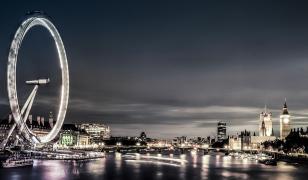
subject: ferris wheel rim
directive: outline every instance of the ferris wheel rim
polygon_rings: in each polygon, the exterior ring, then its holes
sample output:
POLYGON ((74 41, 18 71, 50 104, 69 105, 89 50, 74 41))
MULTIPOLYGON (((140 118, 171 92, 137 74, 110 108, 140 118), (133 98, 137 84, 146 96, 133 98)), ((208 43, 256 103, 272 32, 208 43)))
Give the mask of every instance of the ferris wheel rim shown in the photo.
POLYGON ((39 143, 45 143, 49 142, 55 138, 58 134, 64 122, 68 104, 69 92, 69 74, 67 58, 65 48, 63 42, 59 33, 57 29, 48 16, 43 13, 35 12, 28 15, 22 22, 18 28, 11 43, 8 59, 7 72, 7 87, 10 107, 16 124, 19 128, 26 122, 22 122, 21 115, 20 107, 18 103, 17 87, 16 82, 16 71, 18 56, 18 52, 24 38, 26 34, 32 27, 37 26, 41 26, 47 29, 51 35, 55 43, 57 49, 58 57, 60 63, 62 82, 60 99, 57 118, 55 124, 47 135, 39 137, 36 135, 25 125, 22 131, 23 136, 29 141, 34 144, 39 143))

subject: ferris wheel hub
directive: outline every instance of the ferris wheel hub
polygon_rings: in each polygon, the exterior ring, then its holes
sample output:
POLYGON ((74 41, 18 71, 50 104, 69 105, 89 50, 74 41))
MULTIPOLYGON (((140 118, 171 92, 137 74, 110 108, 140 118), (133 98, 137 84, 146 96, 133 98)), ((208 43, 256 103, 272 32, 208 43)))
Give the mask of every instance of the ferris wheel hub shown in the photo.
POLYGON ((49 83, 50 81, 50 80, 48 77, 47 79, 43 79, 33 80, 26 81, 26 84, 31 85, 45 85, 49 83))

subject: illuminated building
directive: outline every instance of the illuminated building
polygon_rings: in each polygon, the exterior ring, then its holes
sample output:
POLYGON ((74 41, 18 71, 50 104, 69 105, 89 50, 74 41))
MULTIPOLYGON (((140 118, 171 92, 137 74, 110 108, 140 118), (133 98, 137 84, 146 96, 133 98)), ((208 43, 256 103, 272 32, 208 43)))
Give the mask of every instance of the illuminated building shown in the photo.
POLYGON ((267 112, 267 108, 265 106, 265 111, 260 113, 259 131, 259 136, 272 136, 272 130, 273 132, 272 123, 272 114, 271 112, 267 112))
MULTIPOLYGON (((241 150, 258 150, 262 148, 262 143, 266 141, 273 141, 277 138, 274 136, 256 136, 255 133, 252 135, 251 136, 251 132, 244 130, 246 131, 241 132, 240 136, 239 136, 241 140, 241 150)), ((230 139, 229 142, 230 144, 230 139)))
MULTIPOLYGON (((36 121, 33 121, 32 118, 33 116, 30 114, 28 117, 27 121, 26 119, 26 124, 31 131, 36 135, 40 137, 41 136, 43 136, 47 134, 51 131, 52 127, 51 123, 46 122, 44 117, 42 116, 37 116, 36 121)), ((14 122, 13 120, 12 122, 12 117, 10 114, 8 120, 2 120, 2 122, 0 124, 0 128, 2 132, 0 132, 1 135, 7 133, 14 122)))
POLYGON ((103 141, 103 140, 110 139, 111 133, 110 127, 106 125, 102 124, 81 124, 77 126, 79 127, 79 128, 84 130, 90 135, 90 139, 91 143, 99 143, 103 141))
POLYGON ((187 143, 187 137, 186 136, 182 136, 180 137, 175 137, 172 141, 172 145, 177 146, 186 145, 187 143))
POLYGON ((59 144, 61 146, 74 146, 81 147, 89 145, 90 136, 89 135, 85 130, 78 128, 79 127, 73 124, 64 124, 60 133, 59 144))
POLYGON ((225 139, 226 139, 226 123, 220 121, 219 123, 218 121, 217 132, 217 141, 221 142, 222 141, 225 139))
POLYGON ((280 116, 280 139, 283 140, 287 137, 290 132, 291 128, 290 120, 290 116, 288 111, 286 101, 285 102, 283 107, 282 114, 280 116))
MULTIPOLYGON (((38 116, 37 115, 36 120, 33 121, 33 115, 30 114, 27 119, 26 122, 27 127, 38 137, 42 137, 48 134, 51 130, 53 126, 54 122, 52 112, 50 112, 49 115, 49 122, 45 120, 45 117, 43 116, 38 116)), ((5 119, 1 120, 0 125, 0 140, 2 141, 8 134, 10 129, 13 125, 15 123, 12 119, 12 115, 10 114, 7 119, 5 119)), ((9 139, 9 143, 13 141, 12 140, 13 137, 14 140, 15 135, 17 132, 15 130, 13 133, 12 139, 11 136, 9 139)))
POLYGON ((259 149, 263 146, 261 146, 263 142, 268 141, 273 141, 277 138, 274 136, 251 136, 250 148, 255 150, 258 149, 259 149))
MULTIPOLYGON (((9 131, 12 126, 13 126, 14 122, 12 119, 12 115, 10 114, 8 118, 1 120, 0 125, 0 140, 1 142, 6 138, 9 131)), ((13 137, 12 135, 8 140, 10 142, 14 142, 15 138, 15 133, 13 137)))
POLYGON ((241 150, 245 150, 250 148, 247 147, 250 147, 251 141, 251 134, 250 132, 245 130, 246 131, 241 132, 240 136, 241 140, 241 150))
POLYGON ((229 139, 229 149, 232 150, 241 150, 242 148, 242 139, 238 136, 230 136, 229 139))
POLYGON ((272 114, 271 112, 267 112, 267 109, 266 106, 264 112, 261 112, 259 118, 260 118, 259 123, 259 136, 256 136, 255 133, 252 137, 251 133, 246 131, 246 130, 243 132, 241 132, 242 144, 242 149, 245 150, 252 149, 257 150, 255 149, 260 149, 263 142, 268 141, 272 141, 276 139, 276 138, 273 134, 272 118, 272 114))
POLYGON ((27 121, 26 120, 27 125, 31 130, 34 133, 38 136, 41 137, 46 135, 50 132, 52 128, 54 123, 52 111, 51 113, 50 111, 49 116, 49 121, 46 121, 45 123, 45 118, 42 116, 37 116, 36 121, 33 121, 32 119, 32 115, 29 115, 27 121))

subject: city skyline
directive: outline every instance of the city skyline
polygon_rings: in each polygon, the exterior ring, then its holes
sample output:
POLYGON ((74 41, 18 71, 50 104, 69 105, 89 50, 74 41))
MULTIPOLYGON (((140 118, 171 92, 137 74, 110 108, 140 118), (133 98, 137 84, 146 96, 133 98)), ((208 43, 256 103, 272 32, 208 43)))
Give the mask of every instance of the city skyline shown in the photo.
MULTIPOLYGON (((216 134, 217 121, 226 121, 230 135, 238 129, 258 132, 259 114, 266 103, 269 111, 273 112, 273 126, 276 135, 279 131, 279 117, 286 96, 291 117, 292 125, 302 127, 308 126, 308 84, 304 82, 308 75, 308 23, 305 22, 308 16, 308 4, 276 3, 272 2, 262 3, 194 3, 190 4, 165 2, 157 3, 141 3, 136 1, 129 3, 117 3, 95 2, 84 4, 74 1, 74 7, 70 7, 70 2, 58 2, 42 3, 33 1, 25 2, 6 2, 0 9, 0 21, 3 23, 0 30, 0 87, 6 87, 6 62, 11 36, 24 13, 34 8, 42 10, 54 18, 68 52, 71 80, 71 93, 68 112, 65 122, 70 123, 94 122, 108 124, 115 135, 137 135, 142 131, 153 137, 173 137, 181 135, 194 136, 204 136, 216 134)), ((38 28, 30 31, 22 46, 19 63, 26 69, 22 75, 38 70, 36 74, 47 74, 48 68, 56 57, 50 36, 44 31, 38 28)), ((46 112, 38 107, 54 100, 53 90, 43 90, 34 109, 40 112, 46 112)), ((0 116, 5 116, 9 111, 6 88, 0 88, 0 116)), ((27 94, 26 90, 20 94, 27 94)))

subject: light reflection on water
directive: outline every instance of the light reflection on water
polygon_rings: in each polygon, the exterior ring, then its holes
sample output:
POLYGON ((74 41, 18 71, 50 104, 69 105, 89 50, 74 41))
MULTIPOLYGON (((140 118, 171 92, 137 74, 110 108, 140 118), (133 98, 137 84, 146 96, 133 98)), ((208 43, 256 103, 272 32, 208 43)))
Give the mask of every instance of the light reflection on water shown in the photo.
POLYGON ((202 158, 202 165, 201 176, 204 180, 205 179, 207 178, 209 173, 208 170, 209 172, 209 168, 210 156, 208 155, 204 155, 202 158))
POLYGON ((92 180, 93 179, 118 180, 166 180, 173 179, 186 180, 209 179, 283 179, 305 179, 308 174, 308 167, 304 166, 294 166, 280 161, 277 166, 267 166, 248 159, 237 159, 221 154, 204 155, 202 156, 193 154, 179 155, 153 155, 129 154, 125 155, 117 153, 115 154, 107 154, 106 158, 94 160, 87 162, 78 162, 72 161, 68 162, 60 161, 43 161, 35 160, 33 167, 27 168, 0 169, 0 179, 6 179, 21 180, 25 179, 48 180, 55 180, 59 179, 63 180, 80 179, 92 180))

